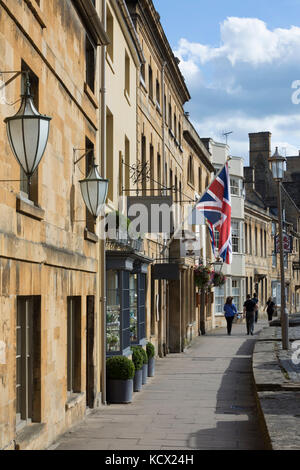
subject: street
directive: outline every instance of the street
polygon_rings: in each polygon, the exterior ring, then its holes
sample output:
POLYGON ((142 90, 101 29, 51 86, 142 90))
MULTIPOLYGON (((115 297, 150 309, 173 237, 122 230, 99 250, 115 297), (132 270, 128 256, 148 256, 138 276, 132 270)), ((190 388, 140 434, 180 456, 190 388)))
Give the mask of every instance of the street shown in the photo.
MULTIPOLYGON (((168 355, 167 358, 156 360, 156 377, 149 379, 141 392, 135 393, 133 403, 128 405, 110 405, 88 415, 84 422, 63 436, 51 449, 62 450, 74 450, 78 449, 91 450, 197 450, 264 450, 264 442, 258 419, 252 384, 251 365, 251 356, 257 336, 246 336, 245 324, 233 325, 232 335, 228 336, 225 329, 217 329, 206 335, 196 338, 190 348, 185 353, 168 355)), ((267 322, 261 321, 256 327, 257 333, 267 322)))

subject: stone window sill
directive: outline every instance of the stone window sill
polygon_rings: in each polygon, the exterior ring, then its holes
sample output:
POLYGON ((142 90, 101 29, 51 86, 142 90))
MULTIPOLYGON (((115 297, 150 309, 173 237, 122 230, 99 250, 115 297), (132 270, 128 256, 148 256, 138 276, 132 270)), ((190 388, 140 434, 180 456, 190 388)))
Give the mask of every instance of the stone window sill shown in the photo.
POLYGON ((68 399, 65 405, 65 409, 66 411, 78 405, 83 401, 85 395, 82 391, 82 393, 74 393, 68 397, 68 399))
POLYGON ((24 448, 27 448, 31 441, 32 441, 40 435, 46 428, 46 424, 44 423, 33 423, 27 425, 21 429, 22 430, 16 432, 15 448, 16 450, 20 450, 24 448))
POLYGON ((35 205, 32 201, 28 200, 25 199, 20 196, 17 196, 16 203, 16 211, 20 213, 27 216, 40 221, 44 219, 45 215, 45 211, 41 208, 35 205))
POLYGON ((84 239, 88 241, 93 243, 97 243, 98 241, 99 240, 97 235, 96 234, 91 232, 86 229, 84 231, 84 239))
POLYGON ((44 20, 44 16, 40 8, 37 3, 33 0, 24 0, 28 7, 31 11, 36 19, 39 23, 41 27, 42 28, 46 28, 46 25, 44 20))
POLYGON ((97 109, 99 108, 99 105, 95 95, 87 83, 84 83, 84 91, 88 98, 91 102, 93 106, 97 109))

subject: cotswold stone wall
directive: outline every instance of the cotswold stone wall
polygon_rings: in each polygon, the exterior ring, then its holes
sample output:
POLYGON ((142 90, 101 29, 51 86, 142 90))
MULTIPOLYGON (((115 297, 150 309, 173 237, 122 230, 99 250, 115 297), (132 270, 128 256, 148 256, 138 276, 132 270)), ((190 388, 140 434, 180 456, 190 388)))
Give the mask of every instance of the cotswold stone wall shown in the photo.
MULTIPOLYGON (((96 146, 96 135, 98 126, 96 106, 85 91, 85 30, 70 0, 40 1, 40 9, 35 2, 0 0, 0 70, 20 71, 22 59, 39 79, 39 111, 52 117, 49 139, 46 151, 38 170, 38 196, 35 205, 23 200, 19 201, 20 193, 20 182, 0 182, 0 426, 0 448, 41 448, 50 443, 56 436, 82 417, 85 411, 86 371, 86 296, 96 294, 97 244, 84 239, 85 212, 78 181, 85 172, 84 159, 75 167, 73 163, 73 148, 84 148, 86 135, 96 146), (17 296, 40 296, 40 322, 38 338, 40 351, 39 370, 34 378, 37 394, 35 398, 39 416, 35 416, 36 423, 20 433, 16 433, 16 330, 17 296), (73 407, 67 405, 67 296, 81 296, 81 335, 80 390, 82 394, 73 407)), ((20 77, 7 86, 4 100, 0 106, 0 180, 20 179, 20 169, 11 152, 6 135, 3 119, 17 112, 19 105, 8 105, 19 99, 21 85, 20 77)), ((1 75, 2 81, 12 76, 1 75)))

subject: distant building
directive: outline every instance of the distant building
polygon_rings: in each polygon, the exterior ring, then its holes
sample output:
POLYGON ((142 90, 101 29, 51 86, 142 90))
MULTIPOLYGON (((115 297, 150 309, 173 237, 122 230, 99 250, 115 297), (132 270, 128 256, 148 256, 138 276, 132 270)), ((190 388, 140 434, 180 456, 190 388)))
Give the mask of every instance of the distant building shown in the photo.
MULTIPOLYGON (((224 286, 214 288, 214 327, 225 326, 223 306, 227 297, 231 295, 239 313, 243 311, 243 301, 245 297, 246 284, 245 283, 245 262, 244 239, 244 196, 243 173, 243 159, 240 157, 231 157, 229 163, 230 183, 232 210, 232 243, 233 257, 231 265, 224 264, 222 271, 225 275, 227 279, 224 286)), ((230 153, 230 148, 227 144, 215 142, 212 138, 203 138, 201 139, 206 146, 212 156, 212 162, 216 171, 219 171, 225 163, 230 153)), ((216 230, 215 235, 216 246, 218 246, 218 233, 216 230)))

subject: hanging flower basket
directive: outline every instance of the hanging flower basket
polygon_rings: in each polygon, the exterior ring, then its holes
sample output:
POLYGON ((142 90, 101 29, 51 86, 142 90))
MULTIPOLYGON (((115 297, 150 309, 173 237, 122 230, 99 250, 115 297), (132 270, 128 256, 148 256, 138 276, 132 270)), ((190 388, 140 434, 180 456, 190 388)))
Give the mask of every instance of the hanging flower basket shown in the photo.
POLYGON ((226 280, 226 278, 223 273, 218 273, 214 271, 212 273, 212 277, 211 281, 212 283, 215 287, 219 287, 225 284, 226 280))
POLYGON ((211 281, 211 272, 209 266, 200 265, 194 268, 194 281, 196 286, 203 289, 208 287, 211 281))

